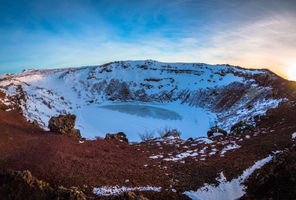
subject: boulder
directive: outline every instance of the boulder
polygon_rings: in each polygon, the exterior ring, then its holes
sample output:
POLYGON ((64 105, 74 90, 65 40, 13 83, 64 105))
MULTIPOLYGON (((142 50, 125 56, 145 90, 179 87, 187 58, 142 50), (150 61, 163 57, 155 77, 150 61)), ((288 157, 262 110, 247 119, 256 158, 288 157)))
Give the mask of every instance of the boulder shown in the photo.
POLYGON ((169 137, 180 138, 180 132, 176 129, 171 129, 173 130, 169 130, 163 137, 165 138, 169 137))
POLYGON ((107 133, 105 137, 105 140, 116 140, 121 142, 125 142, 128 143, 128 139, 126 138, 126 134, 123 133, 123 132, 119 132, 115 134, 107 133))
POLYGON ((61 134, 65 134, 72 135, 76 137, 81 138, 80 130, 74 128, 75 126, 76 116, 74 115, 69 114, 67 115, 60 115, 57 117, 52 117, 49 121, 48 127, 52 132, 56 132, 61 134))
POLYGON ((80 130, 78 129, 72 129, 69 134, 78 138, 82 138, 81 135, 80 130))
POLYGON ((223 134, 225 137, 227 134, 227 132, 225 130, 221 129, 216 126, 214 127, 213 127, 207 132, 207 136, 210 137, 212 137, 219 134, 223 134))

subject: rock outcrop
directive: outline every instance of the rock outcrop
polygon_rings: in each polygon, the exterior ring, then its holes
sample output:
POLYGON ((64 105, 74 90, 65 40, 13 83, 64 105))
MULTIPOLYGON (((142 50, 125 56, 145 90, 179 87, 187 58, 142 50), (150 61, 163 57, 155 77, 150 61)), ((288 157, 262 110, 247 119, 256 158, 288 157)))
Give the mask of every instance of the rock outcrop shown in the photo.
POLYGON ((0 199, 7 200, 13 199, 14 200, 24 200, 22 199, 31 200, 108 200, 149 200, 141 195, 134 194, 134 192, 128 191, 121 194, 107 197, 103 196, 99 196, 95 197, 92 195, 88 196, 78 188, 74 187, 66 188, 62 186, 57 186, 59 187, 52 186, 48 183, 41 180, 33 176, 29 170, 19 171, 10 170, 4 169, 0 169, 0 199))
POLYGON ((30 200, 35 200, 39 199, 46 200, 85 200, 87 199, 84 193, 79 190, 78 188, 72 187, 69 189, 63 187, 53 188, 50 184, 38 179, 32 175, 30 171, 27 170, 23 171, 4 170, 0 170, 0 193, 1 199, 6 199, 21 200, 25 199, 30 200))
POLYGON ((107 133, 105 137, 105 140, 116 140, 122 142, 124 142, 128 143, 128 139, 126 138, 126 134, 123 133, 123 132, 119 132, 116 134, 107 133))
POLYGON ((65 134, 72 135, 76 137, 81 138, 80 130, 74 128, 75 126, 76 116, 74 115, 69 114, 67 115, 60 115, 57 117, 52 117, 49 121, 48 127, 52 132, 56 132, 61 134, 65 134))
POLYGON ((163 137, 165 138, 172 137, 176 138, 180 138, 180 133, 177 129, 173 129, 168 131, 167 132, 163 137))
POLYGON ((144 197, 145 196, 135 194, 134 192, 128 191, 126 192, 125 192, 117 196, 109 197, 108 198, 108 199, 113 200, 148 200, 148 198, 144 197))
POLYGON ((255 130, 255 128, 268 118, 268 116, 263 116, 257 115, 255 116, 250 118, 246 120, 241 121, 231 127, 230 134, 233 135, 242 134, 247 132, 251 132, 255 130))
POLYGON ((222 133, 225 137, 227 134, 227 132, 226 131, 222 129, 217 127, 216 125, 215 127, 213 127, 207 132, 207 136, 210 137, 212 137, 216 135, 221 135, 222 133))
POLYGON ((296 195, 296 146, 288 149, 280 153, 273 158, 273 160, 262 168, 254 172, 244 184, 247 186, 246 193, 241 199, 295 199, 296 195))

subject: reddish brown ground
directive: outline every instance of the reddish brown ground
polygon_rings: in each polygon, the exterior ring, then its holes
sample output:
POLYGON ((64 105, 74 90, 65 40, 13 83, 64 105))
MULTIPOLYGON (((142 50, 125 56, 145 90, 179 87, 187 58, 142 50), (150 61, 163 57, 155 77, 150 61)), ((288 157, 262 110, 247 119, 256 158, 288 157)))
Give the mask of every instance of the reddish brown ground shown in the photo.
POLYGON ((275 157, 274 157, 272 161, 267 164, 260 169, 256 170, 249 178, 246 182, 247 188, 247 192, 242 199, 254 199, 258 200, 271 199, 296 199, 296 144, 291 148, 287 149, 280 153, 275 157))
POLYGON ((143 164, 149 163, 150 159, 142 155, 134 146, 113 141, 107 141, 99 139, 94 141, 86 141, 80 145, 78 138, 60 135, 43 131, 26 122, 24 118, 15 111, 9 112, 0 111, 0 162, 8 168, 19 170, 29 169, 34 175, 43 180, 59 185, 69 186, 76 185, 104 186, 105 185, 124 185, 126 179, 131 180, 129 184, 144 185, 155 182, 156 187, 159 177, 150 175, 159 173, 157 168, 145 168, 143 164))
MULTIPOLYGON (((285 105, 280 108, 269 113, 269 119, 257 128, 258 135, 242 141, 237 141, 246 135, 234 136, 222 136, 213 138, 214 142, 234 140, 242 147, 234 151, 228 151, 223 158, 219 154, 209 157, 204 161, 196 160, 196 158, 186 158, 184 163, 178 162, 169 162, 162 159, 150 159, 149 156, 163 154, 166 158, 168 153, 175 153, 196 142, 187 141, 178 147, 161 143, 161 147, 154 142, 150 142, 139 144, 127 144, 114 141, 107 141, 100 139, 85 142, 81 144, 77 138, 46 132, 30 124, 16 111, 6 112, 0 110, 0 163, 1 167, 17 170, 30 170, 34 176, 54 185, 77 186, 84 190, 86 185, 90 188, 111 185, 116 185, 132 187, 149 185, 162 187, 162 192, 141 192, 145 196, 152 199, 188 199, 182 192, 197 189, 205 183, 215 183, 215 179, 222 170, 228 179, 236 178, 247 168, 259 160, 266 157, 274 151, 290 147, 294 142, 291 138, 291 134, 296 132, 296 105, 285 105), (172 188, 177 189, 176 193, 172 192, 172 188), (129 178, 128 184, 124 181, 129 178), (149 166, 144 167, 145 163, 149 166)), ((219 143, 215 147, 220 150, 219 143)), ((255 133, 245 133, 251 136, 255 133)), ((204 144, 198 144, 201 149, 204 144)), ((193 149, 197 146, 189 148, 193 149)))

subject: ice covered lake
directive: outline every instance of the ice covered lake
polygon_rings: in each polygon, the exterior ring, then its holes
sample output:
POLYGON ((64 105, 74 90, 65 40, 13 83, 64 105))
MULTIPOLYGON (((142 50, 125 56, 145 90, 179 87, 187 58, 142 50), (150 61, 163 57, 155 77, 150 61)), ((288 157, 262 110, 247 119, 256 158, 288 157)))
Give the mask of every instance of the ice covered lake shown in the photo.
POLYGON ((182 120, 182 116, 181 116, 177 113, 175 111, 166 109, 164 108, 146 105, 128 104, 121 104, 117 105, 105 105, 98 107, 100 108, 107 109, 133 115, 139 116, 144 118, 148 117, 156 119, 171 120, 182 120))
POLYGON ((82 136, 89 139, 93 139, 98 136, 100 137, 104 137, 106 133, 116 133, 121 131, 125 133, 130 141, 141 141, 139 134, 147 132, 154 132, 155 137, 159 137, 158 131, 166 128, 177 129, 182 132, 181 137, 183 139, 187 139, 190 137, 197 137, 206 136, 206 133, 213 124, 215 119, 215 115, 201 108, 192 107, 187 105, 181 104, 177 102, 164 104, 154 103, 147 103, 126 102, 122 103, 108 103, 97 105, 89 105, 81 108, 75 113, 77 116, 76 128, 80 129, 82 136))

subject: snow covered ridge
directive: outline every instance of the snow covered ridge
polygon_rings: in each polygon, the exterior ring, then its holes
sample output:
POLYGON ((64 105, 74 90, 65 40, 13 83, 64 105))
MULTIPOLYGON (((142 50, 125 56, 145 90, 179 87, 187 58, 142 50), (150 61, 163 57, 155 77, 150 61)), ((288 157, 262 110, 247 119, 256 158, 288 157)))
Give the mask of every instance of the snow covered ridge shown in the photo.
POLYGON ((273 91, 272 87, 264 87, 259 85, 256 77, 270 73, 263 70, 250 70, 227 65, 210 65, 199 63, 163 63, 155 61, 147 60, 145 61, 129 61, 115 62, 99 66, 62 69, 38 70, 31 70, 18 74, 0 76, 0 90, 10 96, 15 98, 22 109, 25 117, 31 121, 36 120, 42 127, 46 129, 50 117, 62 114, 71 113, 77 115, 77 120, 76 128, 81 130, 82 136, 89 138, 97 136, 103 136, 108 132, 124 131, 133 140, 139 140, 138 133, 146 130, 151 131, 164 126, 178 126, 173 128, 181 129, 183 137, 192 137, 205 136, 208 129, 216 124, 227 131, 234 124, 245 118, 265 113, 268 109, 277 107, 281 99, 274 99, 270 97, 273 91), (132 112, 132 110, 143 110, 147 113, 144 117, 140 112, 132 112), (113 105, 116 102, 122 104, 128 103, 128 109, 120 105, 113 105), (130 123, 136 120, 142 124, 130 123), (197 127, 202 127, 200 131, 196 133, 197 127), (137 104, 137 107, 132 108, 131 104, 137 104), (185 130, 184 126, 192 128, 185 130), (117 123, 117 129, 113 127, 117 123))

